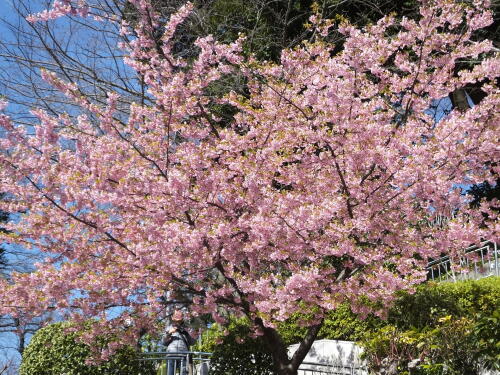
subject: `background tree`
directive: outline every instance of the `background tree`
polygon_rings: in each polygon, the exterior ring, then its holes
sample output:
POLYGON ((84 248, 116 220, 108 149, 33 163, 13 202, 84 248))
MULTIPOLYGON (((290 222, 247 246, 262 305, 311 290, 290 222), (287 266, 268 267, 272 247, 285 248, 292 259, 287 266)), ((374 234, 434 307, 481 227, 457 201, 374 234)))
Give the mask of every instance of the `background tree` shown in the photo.
MULTIPOLYGON (((0 375, 10 375, 14 373, 14 369, 15 365, 13 359, 8 355, 3 354, 0 358, 0 375)), ((8 261, 6 256, 6 252, 3 246, 0 245, 0 278, 5 278, 8 273, 8 261)), ((8 214, 0 210, 0 223, 7 221, 8 217, 8 214)), ((0 199, 3 199, 3 194, 0 194, 0 199)), ((2 324, 0 319, 0 328, 1 330, 2 324)), ((0 227, 0 231, 4 229, 0 227)))
MULTIPOLYGON (((43 23, 31 23, 26 21, 26 17, 40 9, 47 2, 22 0, 12 3, 10 11, 3 14, 2 21, 4 32, 1 40, 2 78, 0 92, 17 105, 11 114, 19 121, 28 121, 30 107, 43 108, 54 114, 63 109, 70 113, 78 109, 56 90, 41 79, 40 69, 47 69, 56 72, 67 80, 78 83, 81 93, 104 104, 108 90, 122 93, 120 100, 128 104, 132 101, 147 100, 141 77, 121 63, 122 51, 116 46, 122 38, 115 22, 94 22, 91 18, 79 19, 75 22, 43 23)), ((418 15, 418 1, 358 0, 347 1, 335 0, 322 0, 314 8, 311 0, 260 0, 249 2, 238 0, 200 0, 194 2, 194 9, 188 20, 181 25, 176 33, 174 51, 183 56, 195 56, 198 48, 193 45, 195 38, 211 34, 220 42, 234 41, 240 32, 248 36, 243 46, 247 54, 254 53, 258 59, 279 61, 282 49, 295 47, 314 34, 307 27, 308 19, 317 10, 323 18, 347 19, 359 27, 374 23, 383 16, 392 13, 402 16, 414 17, 418 15)), ((92 2, 91 13, 111 18, 123 19, 133 24, 140 18, 135 8, 128 0, 96 1, 92 2)), ((153 39, 161 44, 159 37, 170 15, 183 4, 183 0, 154 0, 151 5, 160 15, 160 22, 154 29, 153 39)), ((474 38, 491 39, 498 49, 500 1, 493 0, 491 7, 494 13, 494 22, 489 26, 477 32, 474 38)), ((483 97, 478 83, 467 87, 467 93, 475 104, 483 97)), ((342 33, 331 32, 328 39, 340 50, 344 37, 342 33)), ((473 61, 463 62, 471 66, 473 61)))
MULTIPOLYGON (((7 273, 8 265, 8 261, 6 256, 6 252, 3 245, 0 244, 0 277, 6 277, 7 273)), ((0 223, 2 223, 6 222, 8 218, 8 214, 4 211, 0 211, 0 223)), ((3 194, 0 194, 0 199, 3 199, 3 194)), ((1 227, 0 226, 0 231, 4 231, 5 230, 1 227)))
MULTIPOLYGON (((31 317, 19 310, 16 315, 0 315, 0 351, 2 356, 0 358, 0 374, 5 375, 17 373, 19 361, 30 338, 41 326, 45 322, 49 319, 50 314, 43 314, 43 317, 31 317)), ((12 272, 29 272, 33 270, 33 264, 38 257, 34 254, 29 254, 22 249, 10 246, 7 244, 0 244, 0 278, 6 280, 10 280, 12 272)), ((0 211, 0 223, 6 223, 9 218, 9 214, 4 211, 0 211)), ((7 235, 8 232, 4 228, 0 227, 0 231, 7 235)), ((0 194, 0 199, 5 199, 5 194, 0 194)))
MULTIPOLYGON (((41 249, 57 255, 42 264, 35 274, 14 276, 15 284, 1 288, 4 312, 13 314, 21 307, 36 313, 54 307, 71 313, 77 322, 99 317, 93 334, 106 334, 130 321, 135 323, 120 334, 121 343, 133 343, 144 328, 154 327, 165 312, 165 292, 183 287, 192 297, 191 314, 211 313, 219 322, 224 311, 246 316, 270 349, 277 374, 294 374, 321 328, 325 313, 346 301, 356 313, 383 312, 397 289, 408 289, 425 278, 426 259, 443 251, 457 252, 482 236, 496 235, 496 227, 482 226, 482 215, 470 210, 458 187, 488 178, 484 164, 495 150, 498 98, 497 79, 499 60, 489 42, 472 42, 472 33, 492 20, 483 8, 443 1, 423 7, 417 21, 389 16, 362 31, 342 21, 337 27, 347 37, 339 53, 326 39, 331 21, 316 21, 316 39, 283 53, 280 63, 260 63, 241 54, 242 41, 225 46, 208 37, 198 40, 199 56, 183 58, 176 52, 174 30, 190 12, 187 5, 169 19, 159 45, 155 34, 162 18, 144 1, 134 1, 139 17, 127 51, 129 63, 148 88, 149 103, 135 103, 121 112, 117 93, 108 93, 105 106, 81 93, 76 85, 46 71, 42 76, 88 113, 77 118, 34 111, 41 124, 31 137, 4 115, 0 124, 8 131, 0 174, 8 192, 17 198, 3 208, 27 213, 9 227, 41 249), (473 110, 455 111, 437 124, 425 111, 433 101, 481 78, 490 80, 483 87, 487 95, 473 110), (275 324, 304 309, 311 313, 301 323, 308 328, 294 356, 290 359, 275 324), (248 92, 219 98, 206 88, 229 73, 243 75, 248 92), (230 105, 238 111, 231 126, 222 126, 212 110, 213 105, 230 105), (417 225, 423 220, 458 210, 459 214, 443 229, 417 225), (457 76, 453 69, 461 59, 481 55, 485 60, 457 76), (110 320, 108 313, 119 308, 122 315, 110 320), (172 131, 183 141, 173 145, 172 131)), ((55 9, 32 18, 49 19, 68 13, 89 13, 84 4, 56 3, 55 9)))
MULTIPOLYGON (((9 261, 7 258, 7 251, 3 242, 0 246, 0 277, 4 278, 7 277, 9 269, 9 261)), ((1 225, 5 223, 9 220, 9 213, 4 211, 0 210, 0 232, 7 233, 7 230, 1 225)), ((0 193, 0 200, 6 199, 5 193, 0 193)))

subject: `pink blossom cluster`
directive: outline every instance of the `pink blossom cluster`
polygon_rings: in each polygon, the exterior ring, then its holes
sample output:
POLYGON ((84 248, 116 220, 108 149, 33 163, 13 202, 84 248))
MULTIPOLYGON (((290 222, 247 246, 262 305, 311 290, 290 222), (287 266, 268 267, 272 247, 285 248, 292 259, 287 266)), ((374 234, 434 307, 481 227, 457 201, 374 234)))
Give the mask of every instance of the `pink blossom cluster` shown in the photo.
MULTIPOLYGON (((388 17, 362 31, 346 23, 339 26, 346 38, 342 52, 332 56, 332 46, 319 36, 317 40, 283 52, 280 63, 260 63, 242 53, 243 38, 226 46, 209 37, 198 39, 199 57, 190 62, 172 54, 173 30, 188 16, 191 5, 184 6, 169 22, 159 50, 148 35, 154 25, 143 19, 135 29, 137 37, 128 48, 126 62, 143 77, 155 104, 131 104, 127 121, 114 115, 118 95, 110 93, 107 106, 97 105, 79 93, 78 88, 47 72, 43 76, 85 110, 77 118, 34 111, 40 123, 33 137, 2 114, 0 124, 9 132, 0 155, 2 190, 12 197, 0 207, 9 212, 21 212, 21 221, 9 223, 10 234, 0 234, 6 240, 53 254, 31 274, 14 274, 14 282, 0 284, 1 313, 15 313, 20 306, 35 314, 54 308, 70 313, 74 321, 99 318, 91 336, 119 329, 122 342, 132 342, 143 328, 153 329, 168 312, 164 297, 182 291, 194 301, 188 307, 192 316, 209 313, 222 322, 224 314, 247 315, 262 334, 293 314, 313 310, 317 312, 305 325, 318 324, 324 313, 347 301, 360 315, 373 311, 382 315, 397 290, 409 289, 425 279, 424 267, 428 259, 444 252, 454 254, 484 238, 497 238, 499 229, 493 207, 499 201, 483 202, 479 210, 471 210, 460 186, 491 180, 500 166, 485 167, 489 161, 498 159, 499 89, 500 58, 489 41, 473 41, 472 32, 491 23, 491 13, 477 0, 474 7, 449 0, 424 1, 419 20, 388 17), (487 97, 468 111, 455 110, 438 123, 425 109, 456 89, 481 80, 487 97), (222 98, 209 96, 207 87, 225 74, 244 75, 249 91, 246 97, 233 92, 222 98), (212 110, 214 104, 230 105, 238 110, 230 126, 221 127, 212 110), (435 228, 421 223, 457 211, 447 227, 435 228), (470 58, 478 59, 473 68, 454 74, 459 61, 470 58), (107 310, 123 307, 123 315, 109 320, 107 310), (75 148, 65 147, 63 140, 74 140, 75 148), (484 222, 484 212, 493 220, 484 222)), ((69 13, 69 2, 55 2, 53 16, 69 13)), ((142 13, 151 8, 148 0, 133 1, 142 13)))
POLYGON ((29 15, 26 19, 30 22, 48 21, 57 19, 58 18, 69 15, 75 16, 86 17, 88 14, 89 9, 87 5, 84 0, 78 0, 75 4, 70 0, 55 0, 51 8, 38 13, 29 15))

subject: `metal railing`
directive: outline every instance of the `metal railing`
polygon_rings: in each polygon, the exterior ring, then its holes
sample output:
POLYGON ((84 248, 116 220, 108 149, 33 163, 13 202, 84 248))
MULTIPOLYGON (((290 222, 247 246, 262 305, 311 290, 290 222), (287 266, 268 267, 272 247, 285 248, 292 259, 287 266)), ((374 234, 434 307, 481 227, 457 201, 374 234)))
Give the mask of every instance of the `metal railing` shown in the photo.
MULTIPOLYGON (((149 352, 141 354, 139 361, 147 362, 154 365, 148 367, 154 375, 208 375, 209 371, 211 353, 201 352, 149 352)), ((366 368, 353 365, 331 364, 312 362, 303 362, 298 370, 298 375, 364 375, 368 374, 366 368)))
POLYGON ((307 362, 303 362, 300 366, 298 370, 298 375, 366 375, 369 373, 365 367, 361 367, 354 365, 330 364, 323 363, 307 362))
POLYGON ((429 262, 426 268, 428 275, 428 280, 445 281, 453 281, 469 279, 477 279, 490 276, 500 276, 500 253, 496 243, 491 241, 486 241, 477 246, 472 246, 464 250, 464 254, 457 259, 453 259, 449 256, 445 256, 429 262))
POLYGON ((153 363, 154 375, 208 375, 209 363, 212 353, 198 352, 148 352, 146 353, 142 353, 139 361, 153 363))

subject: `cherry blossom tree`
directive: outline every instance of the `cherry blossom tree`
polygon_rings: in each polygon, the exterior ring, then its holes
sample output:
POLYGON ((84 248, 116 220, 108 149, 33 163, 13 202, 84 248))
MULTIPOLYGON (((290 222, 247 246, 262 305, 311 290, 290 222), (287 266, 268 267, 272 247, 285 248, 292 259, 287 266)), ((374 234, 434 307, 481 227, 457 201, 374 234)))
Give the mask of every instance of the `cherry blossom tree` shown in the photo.
MULTIPOLYGON (((0 285, 1 313, 15 315, 21 308, 36 316, 51 308, 65 312, 78 323, 93 317, 98 323, 82 340, 113 332, 120 342, 110 344, 104 359, 121 344, 134 343, 139 333, 155 328, 173 306, 188 309, 191 316, 209 313, 220 323, 228 313, 249 318, 256 335, 262 335, 272 354, 277 375, 295 374, 320 329, 325 312, 346 301, 361 315, 373 312, 382 315, 398 289, 409 290, 424 279, 427 259, 445 251, 454 255, 470 243, 499 234, 496 219, 484 224, 482 212, 494 218, 496 200, 481 203, 480 210, 471 210, 461 187, 484 181, 494 182, 499 167, 485 168, 485 163, 497 154, 500 58, 489 40, 472 41, 471 34, 492 22, 487 2, 457 3, 451 0, 424 0, 417 20, 390 15, 361 30, 345 22, 310 18, 316 38, 282 54, 279 63, 261 62, 242 53, 243 36, 231 44, 220 44, 210 36, 197 39, 198 57, 188 60, 174 54, 174 32, 191 11, 190 3, 171 16, 159 43, 154 41, 158 17, 148 0, 131 0, 139 15, 134 39, 122 45, 127 63, 144 78, 150 103, 132 103, 125 116, 117 108, 118 94, 109 91, 105 106, 80 93, 78 86, 44 70, 43 77, 82 109, 76 120, 63 113, 55 116, 34 108, 39 123, 34 136, 2 114, 0 123, 8 135, 2 142, 0 180, 10 199, 0 207, 8 212, 22 212, 20 221, 7 225, 12 234, 2 234, 8 241, 45 250, 47 256, 34 273, 13 275, 14 282, 0 285), (453 111, 438 123, 426 109, 455 89, 483 80, 484 99, 471 109, 453 111), (291 359, 275 325, 294 314, 306 312, 301 323, 309 329, 291 359), (247 91, 216 97, 210 87, 233 73, 245 78, 247 91), (230 124, 214 115, 214 106, 231 106, 237 113, 230 124), (325 38, 333 28, 347 37, 339 53, 325 38), (438 228, 424 225, 435 216, 454 213, 448 225, 438 228), (455 66, 465 59, 474 61, 473 68, 456 73, 455 66), (175 299, 181 289, 188 302, 175 299)), ((57 0, 51 9, 31 17, 31 21, 48 21, 69 14, 93 17, 92 4, 81 1, 57 0)), ((128 36, 131 26, 122 21, 121 32, 128 36)))

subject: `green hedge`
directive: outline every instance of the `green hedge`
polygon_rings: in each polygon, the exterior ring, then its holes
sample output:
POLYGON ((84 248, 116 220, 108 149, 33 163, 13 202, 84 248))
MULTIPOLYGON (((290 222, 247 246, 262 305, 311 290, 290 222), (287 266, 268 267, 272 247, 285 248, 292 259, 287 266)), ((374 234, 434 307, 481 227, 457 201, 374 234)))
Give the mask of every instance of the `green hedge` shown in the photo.
POLYGON ((500 309, 500 277, 489 277, 484 279, 453 282, 429 282, 419 286, 415 294, 401 293, 396 303, 389 313, 388 322, 394 324, 403 329, 414 327, 419 328, 434 324, 436 317, 451 315, 455 317, 470 317, 478 313, 490 315, 496 310, 500 309))
POLYGON ((390 312, 387 323, 381 328, 367 332, 362 342, 370 368, 375 373, 391 370, 399 374, 432 375, 478 375, 482 368, 500 369, 500 290, 500 277, 491 277, 475 281, 464 281, 453 283, 427 283, 420 286, 414 295, 402 294, 390 312))
MULTIPOLYGON (((317 339, 330 339, 352 341, 357 341, 363 338, 366 332, 375 330, 383 326, 383 321, 376 316, 370 315, 364 319, 359 319, 357 315, 352 312, 348 304, 342 304, 336 309, 327 313, 323 325, 318 334, 317 339)), ((306 332, 306 328, 300 327, 297 323, 300 318, 299 316, 295 316, 280 324, 278 329, 281 336, 286 343, 290 345, 299 342, 304 336, 306 332)))
POLYGON ((146 375, 155 374, 151 367, 137 360, 137 353, 133 347, 124 347, 107 361, 99 365, 89 365, 85 362, 90 358, 91 352, 89 346, 77 341, 78 333, 65 330, 70 326, 69 322, 52 324, 39 330, 32 338, 24 352, 20 369, 20 375, 56 375, 60 374, 69 375, 146 375))

